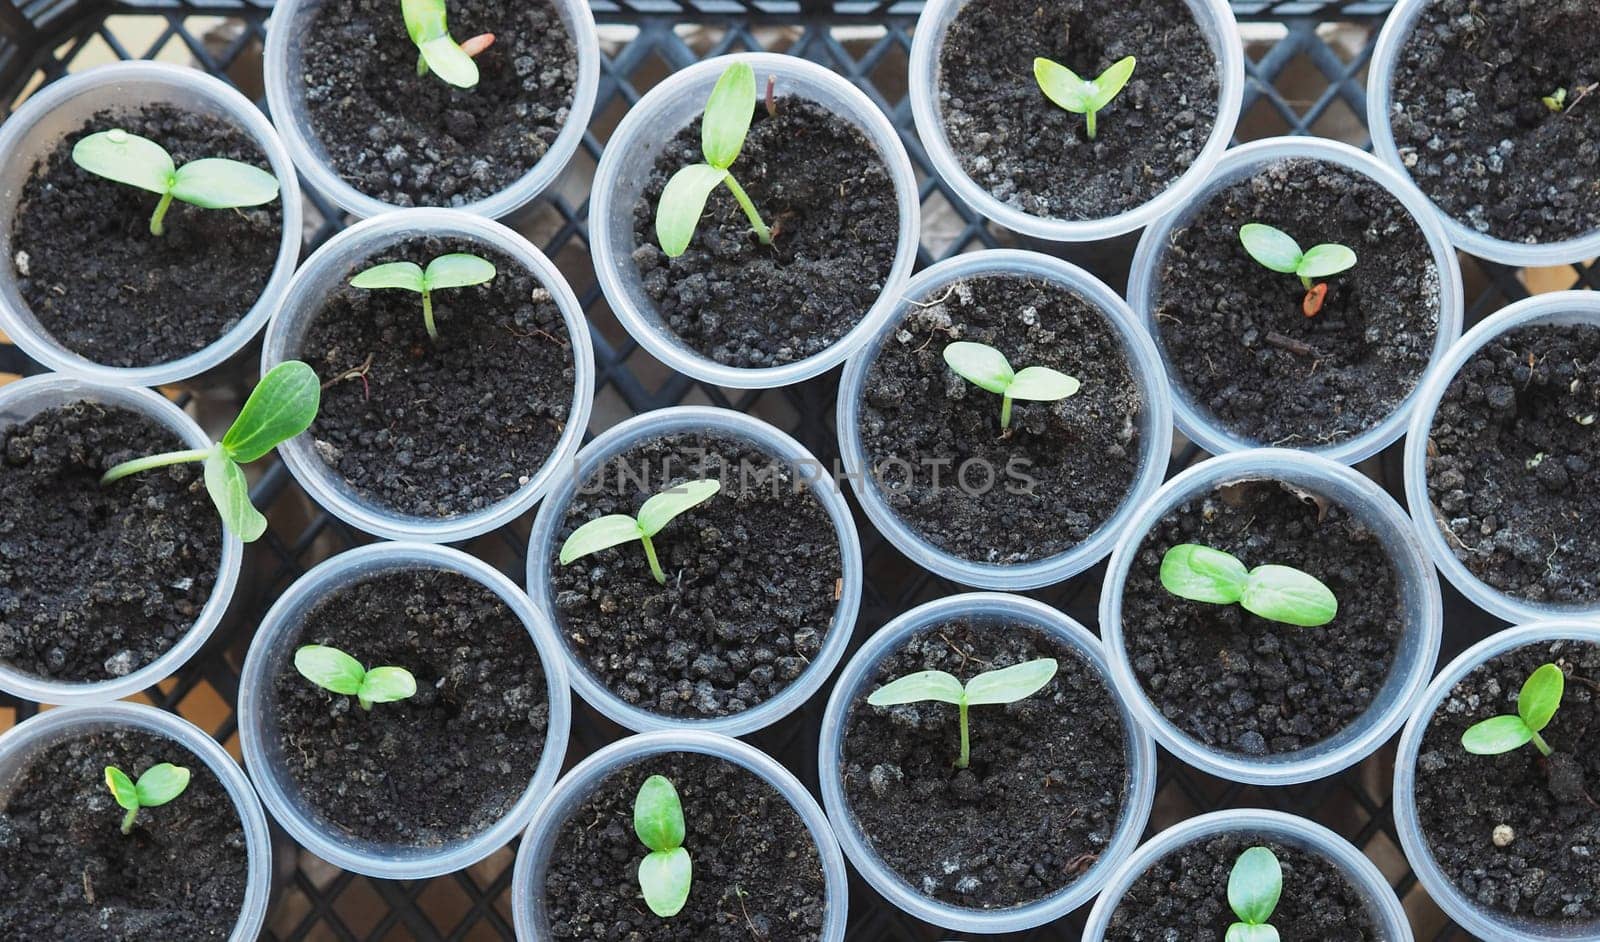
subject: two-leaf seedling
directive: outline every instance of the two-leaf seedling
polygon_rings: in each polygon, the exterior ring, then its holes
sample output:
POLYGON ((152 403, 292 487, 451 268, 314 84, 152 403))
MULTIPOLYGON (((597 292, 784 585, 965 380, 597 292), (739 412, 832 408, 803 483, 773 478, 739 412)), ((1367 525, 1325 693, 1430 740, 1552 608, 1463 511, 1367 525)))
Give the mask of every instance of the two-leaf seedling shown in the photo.
POLYGON ((1094 139, 1097 133, 1097 113, 1108 105, 1121 91, 1130 79, 1136 64, 1135 56, 1128 56, 1114 63, 1095 79, 1083 79, 1066 67, 1046 58, 1035 58, 1033 64, 1035 78, 1041 90, 1051 102, 1071 113, 1085 115, 1087 137, 1094 139))
POLYGON ((1079 380, 1048 367, 1032 366, 1015 372, 1002 352, 992 347, 976 342, 958 341, 944 347, 943 356, 948 366, 965 379, 982 389, 1002 396, 1001 429, 1009 428, 1014 398, 1033 401, 1056 401, 1073 396, 1080 388, 1079 380))
POLYGON ((404 700, 416 694, 416 683, 412 674, 402 667, 382 666, 368 669, 352 656, 336 648, 320 645, 304 645, 295 652, 294 665, 298 673, 316 685, 337 694, 356 696, 362 709, 370 711, 373 704, 404 700))
POLYGON ((205 485, 228 530, 245 542, 255 542, 266 530, 266 520, 251 504, 247 480, 241 465, 257 460, 281 443, 307 430, 315 418, 320 404, 321 386, 313 369, 301 361, 289 361, 278 365, 263 376, 221 441, 208 448, 186 450, 133 459, 114 466, 99 481, 103 487, 135 473, 183 463, 204 462, 205 485))
POLYGON ((1282 869, 1274 853, 1266 847, 1256 846, 1246 850, 1238 857, 1230 874, 1227 889, 1228 902, 1238 920, 1227 928, 1224 942, 1279 942, 1279 932, 1268 923, 1280 899, 1282 888, 1282 869))
POLYGON ((162 763, 149 768, 136 782, 116 766, 107 766, 104 770, 105 782, 117 804, 126 811, 121 826, 121 832, 126 835, 131 833, 140 809, 156 807, 166 804, 182 794, 190 784, 191 774, 188 769, 167 763, 162 763))
POLYGON ((756 94, 756 80, 753 68, 745 63, 735 63, 726 69, 711 92, 702 118, 701 145, 706 162, 683 167, 670 178, 661 195, 656 214, 656 233, 663 252, 670 257, 678 257, 686 251, 711 192, 719 185, 725 185, 742 208, 761 243, 770 244, 773 237, 750 198, 734 177, 729 169, 740 153, 753 117, 756 94))
POLYGON ((1553 751, 1541 734, 1551 721, 1560 705, 1564 690, 1564 674, 1557 664, 1547 663, 1535 670, 1525 681, 1517 696, 1517 714, 1496 716, 1473 725, 1463 733, 1461 740, 1464 750, 1475 755, 1497 755, 1512 751, 1531 741, 1543 756, 1549 756, 1553 751))
POLYGON ((1320 310, 1327 291, 1326 284, 1314 283, 1314 279, 1327 277, 1347 271, 1357 263, 1357 256, 1352 249, 1337 243, 1322 243, 1302 251, 1297 241, 1279 229, 1261 223, 1249 223, 1239 228, 1239 238, 1247 253, 1260 264, 1273 271, 1299 276, 1306 293, 1301 312, 1307 317, 1314 317, 1320 310))
POLYGON ((486 259, 467 253, 442 255, 432 260, 425 269, 410 261, 399 261, 376 265, 356 275, 349 283, 354 287, 364 289, 401 289, 419 293, 422 299, 424 322, 430 338, 437 339, 432 303, 432 292, 438 289, 464 287, 486 283, 496 276, 496 267, 486 259))
POLYGON ((944 671, 930 670, 910 674, 892 681, 875 690, 866 700, 870 705, 881 707, 926 701, 949 703, 959 707, 960 754, 954 766, 967 769, 970 759, 968 709, 975 705, 1004 704, 1020 701, 1044 688, 1056 674, 1058 667, 1056 659, 1042 658, 978 674, 964 685, 954 676, 944 671))
POLYGON ((1238 603, 1247 611, 1270 620, 1302 627, 1316 627, 1332 621, 1337 612, 1337 600, 1329 588, 1311 575, 1287 566, 1265 565, 1250 569, 1231 554, 1203 545, 1181 544, 1168 549, 1161 562, 1159 577, 1164 588, 1170 593, 1192 601, 1224 605, 1238 603))
POLYGON ((164 234, 164 219, 174 199, 205 209, 223 209, 255 206, 270 202, 279 196, 279 183, 272 174, 250 165, 225 158, 202 158, 177 167, 170 153, 158 143, 119 128, 86 135, 74 145, 71 158, 82 169, 103 178, 158 194, 160 199, 149 221, 149 232, 158 237, 164 234))
POLYGON ((689 853, 682 845, 686 835, 686 824, 679 796, 671 781, 660 775, 650 775, 639 788, 634 805, 634 825, 637 836, 650 851, 641 861, 638 868, 638 879, 646 903, 657 916, 667 918, 678 914, 687 902, 692 880, 692 863, 689 853))
POLYGON ((717 494, 720 489, 720 480, 697 480, 673 487, 652 496, 643 503, 637 517, 621 514, 606 515, 587 522, 575 530, 562 545, 559 555, 560 565, 567 565, 575 560, 618 545, 636 540, 641 542, 655 581, 664 585, 667 580, 658 560, 652 540, 674 518, 717 494))
POLYGON ((473 88, 481 77, 474 58, 494 42, 493 34, 482 34, 458 45, 449 34, 446 0, 402 0, 402 12, 409 36, 418 49, 417 73, 420 77, 431 71, 449 84, 461 88, 473 88))

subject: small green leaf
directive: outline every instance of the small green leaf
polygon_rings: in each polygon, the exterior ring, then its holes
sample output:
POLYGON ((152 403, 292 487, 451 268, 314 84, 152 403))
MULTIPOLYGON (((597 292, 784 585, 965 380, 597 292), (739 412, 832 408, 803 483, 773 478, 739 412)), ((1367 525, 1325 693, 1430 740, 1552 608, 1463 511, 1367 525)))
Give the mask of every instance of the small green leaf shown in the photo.
POLYGON ((936 670, 927 670, 906 675, 881 686, 866 698, 869 704, 875 706, 886 706, 925 701, 934 701, 955 704, 961 703, 965 695, 965 689, 959 680, 947 672, 936 670))
POLYGON ((279 196, 279 183, 272 174, 248 164, 223 158, 205 158, 190 162, 177 170, 171 192, 174 198, 206 209, 220 209, 261 205, 272 201, 279 196))
POLYGON ((356 694, 363 705, 368 706, 373 703, 393 702, 406 699, 414 695, 417 689, 415 680, 412 674, 404 668, 391 666, 380 666, 367 670, 356 694))
POLYGON ((1003 393, 1015 399, 1038 401, 1055 401, 1071 397, 1079 391, 1081 385, 1077 379, 1050 368, 1039 366, 1031 366, 1018 371, 1003 393))
POLYGON ((1517 704, 1518 713, 1529 729, 1535 733, 1542 732, 1548 725, 1560 705, 1564 690, 1564 675, 1560 667, 1552 663, 1547 663, 1538 668, 1527 678, 1518 695, 1517 704))
POLYGON ((1353 267, 1357 262, 1357 257, 1353 250, 1343 245, 1334 243, 1325 243, 1314 246, 1306 251, 1296 267, 1295 274, 1305 278, 1323 278, 1343 272, 1353 267))
POLYGON ((1047 98, 1059 107, 1073 114, 1083 114, 1095 108, 1094 101, 1096 90, 1093 84, 1082 79, 1066 67, 1047 58, 1039 57, 1033 60, 1034 75, 1038 85, 1047 98))
POLYGON ((246 543, 254 542, 263 535, 267 527, 267 521, 251 503, 247 478, 239 464, 219 449, 211 452, 205 460, 203 475, 205 484, 227 530, 246 543))
POLYGON ((117 768, 112 766, 107 766, 104 770, 104 776, 106 784, 118 805, 126 810, 135 811, 140 807, 138 792, 135 784, 128 775, 117 768))
POLYGON ((1266 923, 1271 917, 1278 903, 1282 889, 1282 871, 1278 860, 1270 849, 1258 846, 1249 848, 1238 857, 1229 877, 1227 895, 1230 907, 1244 924, 1256 926, 1266 923))
POLYGON ((679 794, 670 780, 660 775, 650 775, 637 791, 633 814, 635 831, 641 842, 653 851, 662 852, 681 846, 687 833, 679 794))
POLYGON ((496 267, 487 260, 468 253, 455 253, 438 257, 429 263, 423 281, 429 289, 464 287, 486 283, 496 276, 496 267))
POLYGON ((301 361, 287 361, 276 366, 263 377, 251 394, 221 443, 228 455, 238 462, 247 463, 259 459, 281 443, 305 431, 315 419, 320 403, 321 385, 313 369, 301 361))
POLYGON ((163 195, 171 189, 176 171, 172 158, 162 145, 120 129, 113 129, 88 135, 75 144, 72 154, 74 162, 88 172, 121 183, 163 195))
POLYGON ((166 763, 162 763, 149 768, 139 779, 136 786, 139 805, 143 807, 158 807, 171 801, 183 793, 190 783, 191 775, 189 769, 166 763))
POLYGON ((1058 662, 1052 658, 1042 658, 982 673, 968 681, 964 689, 968 705, 1003 704, 1019 701, 1034 694, 1048 684, 1058 671, 1058 662))
POLYGON ((1090 107, 1094 110, 1100 110, 1110 103, 1125 86, 1133 74, 1136 63, 1135 57, 1128 56, 1113 64, 1091 83, 1090 107))
POLYGON ((668 918, 680 912, 686 903, 692 880, 692 863, 688 853, 682 846, 666 851, 654 851, 642 858, 638 871, 640 886, 647 905, 659 917, 668 918))
POLYGON ((401 289, 421 293, 426 286, 425 276, 421 267, 409 261, 398 261, 373 266, 355 276, 350 283, 353 287, 364 289, 401 289))
POLYGON ((641 538, 642 534, 636 519, 627 515, 617 514, 603 516, 587 522, 575 530, 563 544, 559 554, 559 562, 565 566, 575 560, 614 546, 641 538))
POLYGON ((753 69, 748 63, 738 62, 729 66, 720 77, 708 99, 702 122, 702 151, 708 164, 715 168, 727 170, 738 156, 753 118, 756 94, 756 81, 753 69))
POLYGON ((412 41, 419 46, 426 40, 447 35, 447 6, 445 0, 402 0, 402 14, 412 41))
POLYGON ((474 60, 449 36, 445 35, 423 41, 418 45, 422 58, 429 68, 448 84, 461 88, 474 88, 480 80, 479 70, 474 60))
POLYGON ((1250 572, 1239 600, 1245 609, 1263 618, 1300 627, 1315 627, 1331 622, 1337 613, 1337 600, 1329 588, 1311 575, 1290 567, 1277 565, 1258 566, 1250 572))
POLYGON ((1288 274, 1295 274, 1302 258, 1302 252, 1297 242, 1284 232, 1268 225, 1250 222, 1239 229, 1240 240, 1248 254, 1259 263, 1270 270, 1288 274))
POLYGON ((948 366, 959 375, 986 391, 998 394, 1006 394, 1016 375, 1005 356, 999 350, 984 344, 959 340, 944 347, 943 357, 948 366))
POLYGON ((1206 546, 1194 544, 1181 544, 1171 548, 1163 555, 1158 578, 1167 591, 1184 599, 1211 604, 1231 604, 1240 600, 1249 572, 1241 561, 1229 554, 1206 546))
POLYGON ((687 249, 711 192, 728 176, 727 171, 704 164, 694 164, 680 169, 669 180, 661 195, 656 218, 656 233, 663 252, 670 257, 680 257, 687 249))
POLYGON ((341 695, 356 695, 361 691, 366 672, 362 665, 353 657, 335 648, 321 645, 306 645, 297 650, 294 657, 294 666, 303 677, 320 687, 341 695))
POLYGON ((1278 931, 1270 925, 1250 925, 1243 923, 1233 923, 1227 931, 1224 942, 1280 942, 1280 937, 1278 931))
POLYGON ((637 517, 638 528, 644 535, 652 537, 659 533, 668 523, 681 514, 707 500, 718 493, 721 485, 719 480, 699 480, 680 484, 652 496, 643 503, 637 517))
POLYGON ((1501 715, 1480 722, 1467 729, 1461 737, 1462 746, 1469 753, 1477 755, 1498 755, 1517 749, 1531 741, 1535 733, 1519 715, 1501 715))

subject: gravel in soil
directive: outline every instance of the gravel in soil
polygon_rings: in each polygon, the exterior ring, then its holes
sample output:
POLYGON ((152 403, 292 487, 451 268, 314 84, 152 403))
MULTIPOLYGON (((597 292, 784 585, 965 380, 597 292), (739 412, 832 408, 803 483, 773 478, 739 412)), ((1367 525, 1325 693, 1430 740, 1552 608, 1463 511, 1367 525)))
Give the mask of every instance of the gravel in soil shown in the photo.
POLYGON ((204 762, 173 740, 141 731, 122 728, 71 737, 42 751, 10 781, 0 820, 0 935, 12 940, 100 940, 124 942, 158 939, 228 940, 241 914, 247 885, 248 851, 238 811, 220 781, 204 762), (183 794, 163 806, 140 809, 132 833, 120 833, 124 810, 116 805, 105 784, 104 767, 117 766, 134 779, 163 761, 190 769, 192 779, 183 794))
POLYGON ((853 328, 877 301, 892 268, 899 239, 899 208, 893 183, 881 155, 856 126, 810 100, 778 94, 775 117, 756 107, 752 126, 731 172, 774 233, 772 245, 761 245, 741 207, 724 185, 712 192, 686 253, 672 260, 661 251, 655 231, 656 208, 668 179, 682 167, 704 162, 698 117, 664 145, 633 209, 634 261, 644 289, 664 322, 684 344, 716 362, 740 368, 769 368, 804 359, 825 350, 853 328))
POLYGON ((627 703, 665 716, 705 718, 737 714, 774 698, 798 678, 819 653, 832 626, 843 569, 836 529, 819 500, 796 480, 797 469, 747 441, 715 434, 680 433, 643 441, 608 460, 584 482, 564 512, 550 565, 556 620, 571 650, 600 682, 627 703), (609 513, 634 515, 649 496, 692 480, 719 479, 720 493, 674 519, 653 541, 668 583, 656 583, 640 543, 628 543, 560 565, 559 546, 582 524, 609 513))
POLYGON ((272 167, 251 135, 213 116, 183 111, 164 104, 129 110, 103 111, 62 139, 24 182, 11 236, 13 273, 20 295, 44 332, 60 345, 97 364, 121 368, 148 367, 180 359, 204 349, 234 328, 256 303, 275 266, 282 238, 282 201, 249 208, 211 211, 174 200, 165 217, 165 234, 152 236, 148 226, 159 195, 93 175, 71 161, 72 147, 89 133, 116 128, 153 140, 169 152, 178 166, 202 158, 228 158, 271 172, 272 167))
POLYGON ((1578 325, 1521 327, 1490 341, 1464 365, 1445 391, 1428 435, 1427 484, 1435 518, 1455 556, 1483 582, 1516 598, 1544 604, 1590 605, 1599 599, 1600 544, 1585 523, 1600 517, 1600 408, 1600 328, 1578 325))

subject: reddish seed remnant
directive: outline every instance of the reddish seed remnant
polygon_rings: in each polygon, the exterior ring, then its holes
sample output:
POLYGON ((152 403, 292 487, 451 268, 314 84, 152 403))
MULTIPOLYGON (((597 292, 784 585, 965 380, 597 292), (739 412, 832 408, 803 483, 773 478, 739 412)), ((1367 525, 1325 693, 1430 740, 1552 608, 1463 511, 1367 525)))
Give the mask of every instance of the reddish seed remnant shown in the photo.
POLYGON ((470 57, 475 57, 488 49, 496 41, 493 33, 486 33, 471 38, 462 43, 460 48, 470 57))
POLYGON ((1308 318, 1314 317, 1319 313, 1323 306, 1328 290, 1327 283, 1318 283, 1307 292, 1303 300, 1302 307, 1303 314, 1308 318))

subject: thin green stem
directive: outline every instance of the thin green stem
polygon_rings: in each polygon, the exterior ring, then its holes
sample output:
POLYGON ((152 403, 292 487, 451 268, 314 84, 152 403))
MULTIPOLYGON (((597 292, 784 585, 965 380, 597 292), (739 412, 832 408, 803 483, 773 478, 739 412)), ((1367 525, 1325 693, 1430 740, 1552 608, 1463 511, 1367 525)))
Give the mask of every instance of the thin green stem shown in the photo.
POLYGON ((121 827, 121 832, 125 835, 130 834, 134 826, 137 815, 139 809, 136 807, 127 811, 123 819, 121 827))
POLYGON ((1538 748, 1542 755, 1549 757, 1553 752, 1552 748, 1546 742, 1539 733, 1535 732, 1532 735, 1532 743, 1538 748))
POLYGON ((651 537, 641 534, 640 538, 642 542, 653 576, 659 584, 665 585, 667 580, 658 560, 651 537))
POLYGON ((1001 424, 1003 430, 1009 428, 1012 413, 1013 399, 1010 395, 1003 394, 1003 401, 1001 419, 1001 424))
POLYGON ((1311 278, 1304 275, 1299 275, 1300 279, 1305 290, 1310 291, 1313 287, 1313 283, 1311 278))
POLYGON ((968 710, 969 706, 964 696, 959 705, 960 745, 960 755, 955 767, 961 769, 968 768, 970 759, 968 710))
POLYGON ((149 227, 152 235, 159 237, 164 234, 164 218, 173 200, 173 195, 169 192, 162 196, 151 218, 149 227))
POLYGON ((742 208, 755 231, 761 243, 765 245, 771 243, 772 239, 770 230, 763 221, 755 206, 747 194, 729 172, 724 178, 724 182, 742 208))
POLYGON ((422 292, 422 299, 425 325, 431 340, 438 340, 438 335, 435 324, 431 299, 431 291, 425 287, 422 292))
POLYGON ((365 711, 371 711, 374 702, 364 696, 358 694, 358 702, 361 708, 365 711))
POLYGON ((127 476, 144 471, 173 465, 203 461, 208 458, 213 449, 195 449, 165 453, 131 460, 114 466, 104 474, 100 481, 101 486, 108 485, 127 476))
POLYGON ((1086 111, 1086 132, 1089 139, 1095 139, 1097 132, 1097 113, 1095 109, 1090 109, 1086 111))

